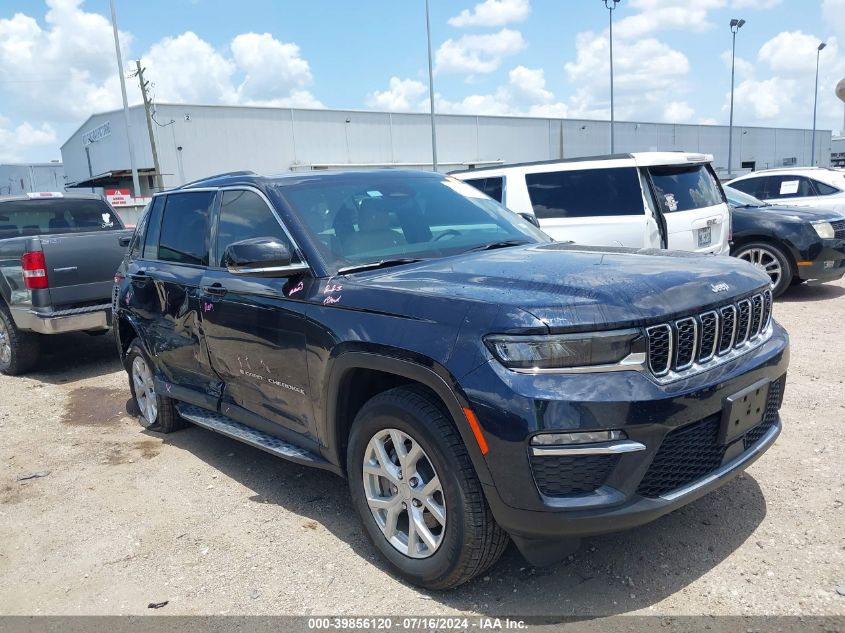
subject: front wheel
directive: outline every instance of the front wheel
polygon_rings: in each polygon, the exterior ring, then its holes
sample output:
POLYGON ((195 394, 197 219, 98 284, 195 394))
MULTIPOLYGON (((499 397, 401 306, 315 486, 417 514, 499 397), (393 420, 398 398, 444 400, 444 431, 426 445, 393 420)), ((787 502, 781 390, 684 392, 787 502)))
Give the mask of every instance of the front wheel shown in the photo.
POLYGON ((364 524, 368 537, 400 576, 412 583, 430 589, 447 589, 467 581, 496 562, 508 543, 508 535, 495 523, 463 442, 438 399, 424 389, 401 387, 379 394, 366 403, 356 417, 350 435, 347 457, 347 471, 353 503, 364 524))
POLYGON ((125 365, 129 376, 130 389, 135 403, 140 412, 139 419, 144 428, 164 433, 169 433, 185 427, 186 423, 179 415, 175 407, 175 402, 170 398, 157 393, 155 383, 153 365, 136 339, 130 344, 126 357, 125 365))
POLYGON ((743 245, 735 251, 734 256, 749 262, 767 273, 770 278, 773 297, 781 296, 792 283, 795 275, 790 259, 778 246, 764 242, 754 242, 743 245))

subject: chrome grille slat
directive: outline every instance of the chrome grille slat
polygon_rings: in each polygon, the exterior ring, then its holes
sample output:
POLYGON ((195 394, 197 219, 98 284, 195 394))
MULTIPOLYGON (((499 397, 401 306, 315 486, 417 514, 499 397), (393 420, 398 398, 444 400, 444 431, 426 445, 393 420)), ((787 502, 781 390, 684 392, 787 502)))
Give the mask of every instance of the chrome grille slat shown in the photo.
POLYGON ((696 355, 698 332, 698 325, 695 318, 689 317, 675 322, 675 335, 677 339, 676 352, 674 363, 675 370, 683 370, 693 365, 696 355))
POLYGON ((714 311, 710 311, 700 315, 701 332, 699 346, 699 354, 698 358, 699 362, 706 362, 713 358, 716 353, 719 340, 719 318, 718 313, 714 311))
POLYGON ((720 311, 722 328, 721 329, 721 336, 719 346, 719 354, 722 355, 727 353, 733 348, 736 336, 737 324, 737 308, 733 305, 723 307, 720 311))
POLYGON ((660 383, 686 377, 732 359, 765 341, 771 333, 773 298, 769 289, 716 309, 646 328, 648 367, 660 383))

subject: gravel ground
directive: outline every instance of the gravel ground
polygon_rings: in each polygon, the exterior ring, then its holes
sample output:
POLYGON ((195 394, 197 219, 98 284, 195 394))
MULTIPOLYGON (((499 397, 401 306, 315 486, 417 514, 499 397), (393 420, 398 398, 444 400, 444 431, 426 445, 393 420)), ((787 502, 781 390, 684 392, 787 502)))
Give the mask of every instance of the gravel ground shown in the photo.
POLYGON ((0 379, 0 614, 149 614, 148 603, 169 601, 159 614, 440 614, 585 615, 618 614, 845 615, 845 598, 836 591, 845 584, 845 537, 842 443, 845 438, 845 407, 842 318, 845 308, 845 284, 841 283, 795 288, 776 304, 775 315, 792 334, 792 361, 782 413, 786 428, 775 446, 743 476, 714 493, 642 529, 586 540, 583 549, 558 567, 530 568, 512 546, 488 574, 448 593, 424 592, 393 579, 365 538, 349 502, 345 482, 325 472, 297 466, 196 427, 167 436, 144 431, 128 411, 127 379, 117 363, 111 337, 71 336, 56 340, 40 371, 28 377, 0 379), (41 472, 48 475, 19 482, 18 476, 41 472))

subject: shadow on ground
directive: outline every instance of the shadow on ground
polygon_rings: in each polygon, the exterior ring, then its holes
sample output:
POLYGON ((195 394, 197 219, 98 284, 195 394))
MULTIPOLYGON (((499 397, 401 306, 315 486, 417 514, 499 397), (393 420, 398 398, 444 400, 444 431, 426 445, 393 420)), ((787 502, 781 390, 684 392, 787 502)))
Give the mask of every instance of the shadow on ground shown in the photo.
MULTIPOLYGON (((585 540, 581 550, 561 564, 548 568, 534 568, 527 564, 512 544, 498 563, 480 577, 450 592, 419 591, 429 599, 455 609, 474 611, 488 615, 590 616, 620 614, 648 607, 683 589, 719 564, 752 535, 767 513, 761 488, 753 478, 745 474, 719 490, 647 526, 625 532, 585 540)), ((189 452, 255 492, 250 499, 257 503, 273 504, 318 522, 381 570, 388 571, 372 545, 367 541, 350 501, 346 483, 331 473, 287 462, 236 441, 195 426, 164 437, 165 443, 189 452)))
POLYGON ((26 376, 50 384, 62 384, 104 375, 120 370, 121 368, 114 337, 109 333, 97 336, 93 336, 83 333, 73 333, 60 335, 42 336, 40 355, 36 367, 26 376))
POLYGON ((803 284, 793 286, 786 291, 777 301, 787 303, 836 299, 845 295, 845 287, 837 284, 803 284))

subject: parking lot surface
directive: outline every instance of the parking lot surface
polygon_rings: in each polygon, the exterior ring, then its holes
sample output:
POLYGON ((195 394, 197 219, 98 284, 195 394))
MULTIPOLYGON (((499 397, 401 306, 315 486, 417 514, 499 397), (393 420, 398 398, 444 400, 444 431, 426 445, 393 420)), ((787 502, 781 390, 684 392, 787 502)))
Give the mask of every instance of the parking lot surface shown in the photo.
POLYGON ((151 614, 147 604, 168 602, 157 614, 435 614, 590 615, 631 613, 677 615, 845 614, 845 551, 845 479, 841 447, 845 437, 845 335, 845 282, 795 287, 776 303, 775 316, 792 335, 792 359, 783 410, 784 430, 776 445, 740 478, 683 509, 636 530, 586 540, 580 552, 552 568, 531 568, 512 545, 491 571, 454 591, 424 592, 392 578, 365 537, 349 501, 346 482, 328 473, 297 466, 198 427, 165 436, 143 430, 133 415, 126 378, 117 360, 112 338, 78 335, 52 340, 53 347, 36 372, 25 378, 0 378, 0 614, 151 614))

